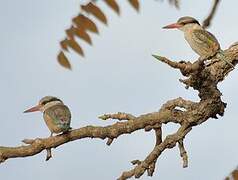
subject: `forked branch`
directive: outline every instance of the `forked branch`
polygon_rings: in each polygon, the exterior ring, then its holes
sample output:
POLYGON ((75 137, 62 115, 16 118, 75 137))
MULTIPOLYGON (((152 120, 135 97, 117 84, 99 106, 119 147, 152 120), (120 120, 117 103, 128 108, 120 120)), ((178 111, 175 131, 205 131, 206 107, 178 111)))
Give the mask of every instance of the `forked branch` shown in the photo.
MULTIPOLYGON (((157 160, 163 152, 167 149, 173 148, 178 144, 184 168, 188 166, 188 156, 184 144, 184 139, 194 126, 201 124, 211 118, 217 118, 218 115, 223 116, 226 105, 221 99, 221 93, 217 87, 217 84, 225 79, 229 72, 233 70, 229 65, 212 57, 210 65, 205 65, 204 61, 200 59, 194 62, 195 63, 180 61, 182 62, 176 62, 160 56, 154 56, 159 60, 167 64, 171 67, 179 70, 188 78, 184 80, 180 80, 188 87, 191 87, 199 92, 200 102, 195 102, 181 98, 181 97, 168 101, 161 107, 159 111, 141 115, 137 117, 127 113, 105 114, 99 117, 104 120, 111 119, 115 119, 120 121, 108 126, 103 127, 97 126, 87 126, 72 130, 67 133, 47 138, 26 139, 22 142, 28 144, 15 147, 0 147, 0 162, 3 162, 11 158, 31 156, 39 153, 44 150, 48 150, 69 142, 85 138, 94 138, 107 139, 107 145, 109 145, 117 138, 124 134, 130 134, 139 130, 143 130, 148 131, 153 130, 155 133, 155 146, 149 155, 143 160, 132 160, 133 168, 122 173, 119 179, 124 180, 133 176, 137 178, 141 177, 146 171, 149 176, 152 176, 155 170, 157 160), (166 136, 164 140, 162 140, 162 129, 168 122, 180 124, 180 126, 177 131, 166 136)), ((234 44, 228 49, 224 51, 227 60, 234 65, 237 65, 238 55, 238 45, 234 44)))

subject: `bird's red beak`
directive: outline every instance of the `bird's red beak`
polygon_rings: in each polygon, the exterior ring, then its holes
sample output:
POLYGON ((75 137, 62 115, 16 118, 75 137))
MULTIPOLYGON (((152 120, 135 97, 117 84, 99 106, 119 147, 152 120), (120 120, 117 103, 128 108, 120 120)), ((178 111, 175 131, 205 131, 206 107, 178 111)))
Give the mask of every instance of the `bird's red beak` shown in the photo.
POLYGON ((183 26, 184 25, 182 25, 178 23, 172 23, 174 24, 170 24, 168 25, 163 27, 163 29, 170 29, 179 28, 183 26))
POLYGON ((40 107, 42 106, 38 105, 36 106, 35 106, 31 108, 24 111, 23 113, 33 112, 38 111, 40 111, 40 107))

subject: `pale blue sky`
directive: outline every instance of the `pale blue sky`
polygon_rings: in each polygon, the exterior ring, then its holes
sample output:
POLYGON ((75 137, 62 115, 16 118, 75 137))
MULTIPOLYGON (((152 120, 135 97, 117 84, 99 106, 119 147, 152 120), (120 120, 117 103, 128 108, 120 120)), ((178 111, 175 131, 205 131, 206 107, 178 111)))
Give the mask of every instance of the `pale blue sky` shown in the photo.
MULTIPOLYGON (((193 100, 198 100, 196 92, 185 89, 178 79, 182 77, 179 72, 169 68, 151 57, 152 52, 178 60, 190 60, 198 58, 185 42, 181 32, 161 30, 162 26, 177 20, 180 16, 189 15, 201 20, 206 16, 211 5, 212 0, 190 1, 182 1, 180 10, 158 1, 142 1, 139 15, 126 1, 120 0, 121 16, 119 17, 102 2, 97 3, 105 12, 109 20, 108 28, 97 22, 100 32, 100 36, 92 35, 93 47, 83 44, 86 56, 84 59, 74 53, 69 54, 70 59, 73 66, 73 71, 68 71, 59 66, 56 60, 56 56, 59 50, 59 41, 65 37, 64 30, 71 25, 71 18, 78 14, 80 1, 46 0, 37 1, 27 0, 22 1, 12 0, 5 1, 1 0, 0 5, 0 51, 1 57, 0 76, 1 90, 0 97, 2 105, 0 109, 1 117, 0 146, 13 146, 22 145, 21 140, 25 138, 47 137, 49 133, 40 113, 22 114, 23 110, 37 103, 40 98, 46 95, 58 96, 69 106, 72 112, 72 127, 76 128, 88 125, 106 125, 116 121, 106 122, 101 121, 96 117, 105 113, 122 111, 137 115, 158 110, 162 104, 168 100, 179 96, 193 100)), ((33 157, 15 159, 11 159, 0 165, 0 178, 5 180, 20 179, 30 180, 53 179, 63 180, 68 179, 103 179, 108 180, 115 179, 125 170, 132 168, 130 161, 134 159, 144 159, 154 146, 154 134, 140 131, 133 134, 119 137, 110 147, 106 146, 106 141, 86 139, 66 144, 53 150, 53 157, 49 162, 45 162, 45 151, 33 157)), ((220 86, 224 101, 228 104, 224 117, 214 120, 210 120, 198 127, 194 128, 185 139, 185 144, 189 157, 189 166, 186 170, 182 168, 182 162, 177 148, 165 151, 158 161, 154 178, 144 176, 140 179, 169 179, 191 179, 195 180, 206 179, 213 180, 222 179, 234 168, 238 165, 237 148, 237 110, 238 102, 236 96, 238 89, 235 82, 238 74, 236 69, 220 86)), ((220 42, 223 49, 237 40, 238 25, 235 12, 238 2, 231 1, 221 1, 220 6, 210 29, 220 42)), ((174 132, 178 126, 168 124, 165 128, 165 134, 174 132)))

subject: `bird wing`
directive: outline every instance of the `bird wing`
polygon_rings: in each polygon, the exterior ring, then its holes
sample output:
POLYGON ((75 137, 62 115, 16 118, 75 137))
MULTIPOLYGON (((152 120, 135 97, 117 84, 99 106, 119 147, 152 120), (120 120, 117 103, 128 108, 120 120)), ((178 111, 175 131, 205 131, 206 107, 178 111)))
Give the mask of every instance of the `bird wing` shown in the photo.
POLYGON ((71 115, 70 111, 68 107, 62 104, 58 104, 60 105, 56 105, 51 107, 47 109, 46 109, 44 113, 50 117, 53 121, 53 123, 63 130, 67 130, 70 129, 71 115))
POLYGON ((218 41, 214 35, 209 32, 205 30, 195 30, 193 31, 193 35, 192 37, 195 41, 203 46, 205 47, 203 48, 209 49, 214 52, 215 52, 220 49, 220 45, 218 41))

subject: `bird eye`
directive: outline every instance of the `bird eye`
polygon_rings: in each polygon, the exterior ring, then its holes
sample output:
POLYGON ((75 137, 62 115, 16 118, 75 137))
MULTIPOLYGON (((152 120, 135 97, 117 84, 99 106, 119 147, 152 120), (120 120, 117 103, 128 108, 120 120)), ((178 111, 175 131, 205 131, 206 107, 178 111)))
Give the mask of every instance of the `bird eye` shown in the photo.
POLYGON ((44 101, 40 103, 40 105, 44 105, 48 102, 46 101, 44 101))

